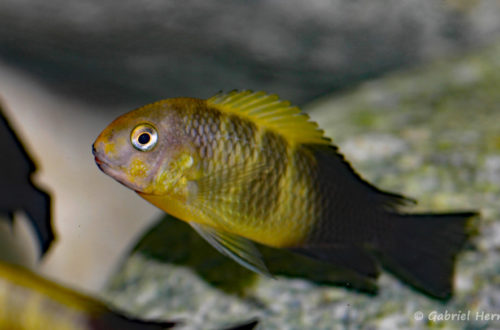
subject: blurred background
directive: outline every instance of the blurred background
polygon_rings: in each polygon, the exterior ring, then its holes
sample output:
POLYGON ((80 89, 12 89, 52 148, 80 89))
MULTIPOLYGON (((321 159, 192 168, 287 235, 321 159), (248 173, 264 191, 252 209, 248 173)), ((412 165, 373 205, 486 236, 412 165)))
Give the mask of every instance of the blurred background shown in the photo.
POLYGON ((414 66, 439 57, 453 55, 487 44, 495 39, 500 29, 498 0, 474 0, 408 1, 384 0, 375 2, 338 0, 218 1, 122 1, 118 3, 112 0, 52 1, 41 3, 34 1, 3 0, 1 4, 0 54, 5 64, 21 69, 52 90, 78 100, 104 105, 118 105, 125 108, 158 99, 182 95, 208 97, 220 90, 248 88, 272 91, 300 105, 317 97, 405 67, 414 66))
POLYGON ((206 98, 222 90, 243 89, 266 90, 302 106, 329 95, 342 95, 369 81, 399 72, 422 67, 437 60, 446 62, 500 43, 500 0, 391 0, 369 1, 335 0, 220 1, 206 0, 175 1, 171 0, 122 1, 104 0, 55 0, 51 1, 17 0, 1 0, 0 5, 0 96, 6 115, 38 167, 34 181, 53 197, 53 220, 57 239, 40 265, 36 261, 36 245, 30 241, 31 229, 22 214, 17 215, 13 231, 0 227, 4 247, 0 254, 14 254, 17 262, 35 267, 49 277, 77 288, 95 292, 101 288, 129 248, 160 216, 160 212, 98 170, 91 155, 91 145, 100 131, 118 115, 149 102, 164 98, 183 96, 206 98))

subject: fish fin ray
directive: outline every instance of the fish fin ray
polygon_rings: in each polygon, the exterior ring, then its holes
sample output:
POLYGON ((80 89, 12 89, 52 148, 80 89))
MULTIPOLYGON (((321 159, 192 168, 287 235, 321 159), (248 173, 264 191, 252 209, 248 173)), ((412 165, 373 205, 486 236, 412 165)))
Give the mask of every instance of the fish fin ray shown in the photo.
POLYGON ((241 184, 256 179, 260 176, 264 175, 271 170, 270 165, 263 162, 256 162, 250 166, 246 163, 241 163, 225 167, 208 175, 202 177, 196 180, 197 188, 196 197, 203 199, 207 193, 219 194, 227 192, 232 188, 241 186, 241 184))
POLYGON ((210 244, 221 253, 229 257, 244 267, 262 275, 271 276, 271 275, 265 264, 259 251, 253 242, 243 237, 220 230, 214 228, 206 225, 190 222, 189 224, 210 244))
POLYGON ((207 100, 207 105, 226 113, 235 114, 241 116, 282 135, 290 142, 330 145, 331 140, 324 136, 323 130, 319 129, 317 123, 311 121, 309 116, 301 111, 298 107, 291 105, 289 101, 280 100, 276 94, 268 94, 264 92, 255 92, 248 90, 241 91, 233 91, 226 93, 219 93, 207 100))
POLYGON ((245 191, 252 185, 252 181, 261 178, 273 169, 266 163, 260 161, 250 165, 244 163, 226 167, 211 174, 196 180, 196 189, 193 189, 193 194, 190 199, 195 207, 203 211, 214 222, 224 228, 232 228, 235 223, 248 222, 252 222, 248 215, 238 211, 245 198, 245 191))
POLYGON ((325 182, 333 182, 330 184, 352 189, 349 192, 343 191, 341 197, 340 195, 335 199, 339 200, 348 195, 351 200, 356 200, 356 203, 368 203, 382 209, 393 211, 405 206, 413 205, 417 202, 412 199, 396 193, 383 191, 367 181, 357 172, 339 151, 337 146, 330 146, 310 145, 307 147, 312 150, 315 158, 320 166, 320 176, 324 178, 325 182))
POLYGON ((206 200, 200 197, 195 204, 196 207, 200 209, 204 213, 217 225, 229 229, 234 227, 236 222, 250 222, 247 216, 237 211, 239 203, 237 199, 232 198, 228 193, 225 197, 217 197, 210 200, 206 200))
POLYGON ((263 162, 257 162, 250 166, 244 163, 231 166, 225 167, 211 174, 196 180, 196 189, 193 189, 194 193, 190 198, 196 207, 203 210, 213 221, 224 227, 231 226, 231 223, 242 221, 249 217, 235 210, 240 210, 241 198, 238 198, 239 194, 247 187, 250 182, 263 176, 271 170, 270 166, 263 162))
POLYGON ((475 212, 461 212, 463 213, 423 214, 408 214, 394 215, 386 220, 384 235, 380 240, 378 249, 380 254, 379 258, 385 268, 416 288, 436 298, 445 300, 451 297, 453 290, 453 282, 455 263, 456 258, 470 237, 475 234, 476 227, 475 220, 479 214, 475 212))

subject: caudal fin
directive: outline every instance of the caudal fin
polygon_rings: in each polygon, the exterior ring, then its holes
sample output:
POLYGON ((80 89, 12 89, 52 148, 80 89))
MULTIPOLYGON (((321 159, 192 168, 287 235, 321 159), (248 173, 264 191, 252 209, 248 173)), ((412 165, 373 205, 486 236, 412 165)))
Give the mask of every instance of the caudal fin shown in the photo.
POLYGON ((383 234, 379 242, 380 256, 381 261, 385 268, 423 292, 440 299, 447 299, 451 297, 453 289, 452 285, 454 270, 454 264, 456 256, 463 247, 472 232, 469 220, 478 214, 473 212, 464 212, 462 213, 436 214, 416 214, 396 215, 384 225, 383 234))

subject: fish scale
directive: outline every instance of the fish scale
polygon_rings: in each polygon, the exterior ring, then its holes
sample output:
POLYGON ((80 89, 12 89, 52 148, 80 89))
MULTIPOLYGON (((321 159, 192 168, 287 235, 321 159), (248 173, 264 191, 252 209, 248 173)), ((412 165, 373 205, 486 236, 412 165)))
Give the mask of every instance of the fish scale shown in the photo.
MULTIPOLYGON (((195 145, 196 152, 200 160, 202 171, 209 172, 209 169, 220 170, 221 166, 229 165, 246 164, 242 167, 238 167, 238 171, 245 171, 259 161, 268 165, 255 175, 255 179, 244 183, 239 187, 233 187, 230 200, 241 201, 237 203, 218 203, 219 196, 212 194, 207 198, 208 202, 224 209, 225 213, 236 213, 244 216, 236 217, 232 220, 238 225, 243 226, 249 231, 256 227, 261 231, 268 231, 277 227, 288 228, 296 234, 304 231, 297 231, 308 225, 306 221, 296 222, 298 217, 311 219, 310 216, 301 216, 303 208, 296 208, 294 201, 290 201, 287 194, 281 195, 281 191, 278 187, 291 184, 285 182, 289 179, 283 175, 286 171, 288 159, 287 143, 278 135, 268 130, 256 128, 254 124, 236 116, 227 116, 213 109, 191 109, 192 120, 186 120, 186 130, 195 145), (218 126, 224 138, 214 139, 215 134, 206 127, 213 127, 214 125, 218 126), (202 139, 198 136, 200 132, 206 136, 202 139), (207 156, 209 152, 213 152, 212 157, 207 156), (283 216, 285 211, 290 213, 283 216), (227 148, 229 143, 232 148, 227 148), (260 155, 255 150, 260 150, 260 155), (210 144, 214 142, 216 146, 210 144)), ((214 179, 214 191, 222 184, 214 179)), ((291 182, 292 187, 296 182, 291 182)))
MULTIPOLYGON (((231 129, 227 133, 228 138, 218 140, 214 149, 213 157, 208 157, 201 151, 208 146, 202 144, 199 148, 199 156, 206 165, 202 166, 206 169, 210 168, 212 164, 224 164, 223 160, 228 159, 228 153, 233 155, 233 165, 241 163, 247 165, 237 169, 244 171, 258 161, 257 155, 252 152, 252 145, 261 145, 263 150, 269 150, 270 141, 256 142, 255 129, 251 128, 252 124, 233 117, 223 117, 223 121, 219 125, 223 122, 232 122, 225 126, 231 129), (233 148, 226 148, 229 140, 233 148)), ((279 174, 272 172, 266 174, 267 170, 263 168, 262 173, 255 176, 261 175, 268 180, 251 180, 247 182, 243 182, 241 187, 233 187, 232 195, 232 199, 237 200, 242 202, 236 204, 235 212, 246 215, 247 216, 238 218, 246 225, 252 227, 252 221, 260 221, 265 222, 266 214, 272 211, 273 205, 272 199, 267 196, 279 193, 273 187, 279 179, 279 174)), ((201 121, 201 125, 212 125, 211 121, 201 121)), ((232 207, 231 203, 229 206, 221 205, 221 207, 232 207)), ((221 183, 215 181, 216 186, 221 183)), ((273 163, 272 158, 269 162, 273 163)))
POLYGON ((269 273, 254 242, 278 248, 286 248, 298 253, 352 270, 363 276, 375 278, 382 266, 395 273, 407 282, 436 297, 445 298, 451 296, 454 259, 469 236, 469 220, 477 214, 473 212, 407 214, 400 210, 409 200, 400 195, 382 191, 361 178, 313 121, 288 102, 263 92, 235 91, 219 94, 207 100, 188 98, 171 99, 144 106, 118 118, 101 133, 93 145, 97 164, 104 172, 135 191, 142 197, 163 210, 190 224, 197 232, 218 250, 248 268, 262 274, 269 273))

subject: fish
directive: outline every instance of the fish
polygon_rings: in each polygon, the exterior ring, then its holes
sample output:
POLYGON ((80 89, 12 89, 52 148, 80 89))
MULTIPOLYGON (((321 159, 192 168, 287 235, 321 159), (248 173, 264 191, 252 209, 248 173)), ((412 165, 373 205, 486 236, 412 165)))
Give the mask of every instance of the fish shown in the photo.
POLYGON ((43 257, 48 251, 55 239, 55 235, 51 219, 52 209, 52 202, 49 193, 37 186, 33 181, 32 177, 37 168, 35 163, 3 112, 2 106, 0 104, 0 149, 3 155, 4 161, 0 162, 0 215, 11 224, 15 221, 15 212, 22 211, 26 214, 29 221, 36 235, 39 249, 39 256, 43 257))
POLYGON ((187 223, 218 251, 257 273, 272 277, 259 251, 259 245, 285 249, 317 260, 346 268, 368 278, 376 278, 384 268, 415 288, 435 298, 446 299, 451 298, 455 259, 472 234, 472 220, 479 214, 475 211, 461 211, 446 213, 409 213, 405 210, 414 201, 399 194, 383 191, 363 179, 353 168, 319 126, 297 107, 275 95, 260 91, 235 91, 219 93, 207 99, 185 97, 162 100, 136 109, 117 118, 102 131, 93 144, 92 149, 96 164, 104 173, 134 191, 141 197, 167 213, 187 223))
POLYGON ((0 329, 23 329, 30 330, 43 329, 66 330, 115 329, 126 329, 130 330, 137 329, 163 329, 175 327, 176 322, 170 321, 162 321, 158 322, 141 320, 134 318, 113 309, 97 299, 68 288, 42 277, 23 267, 6 263, 0 261, 0 329))

